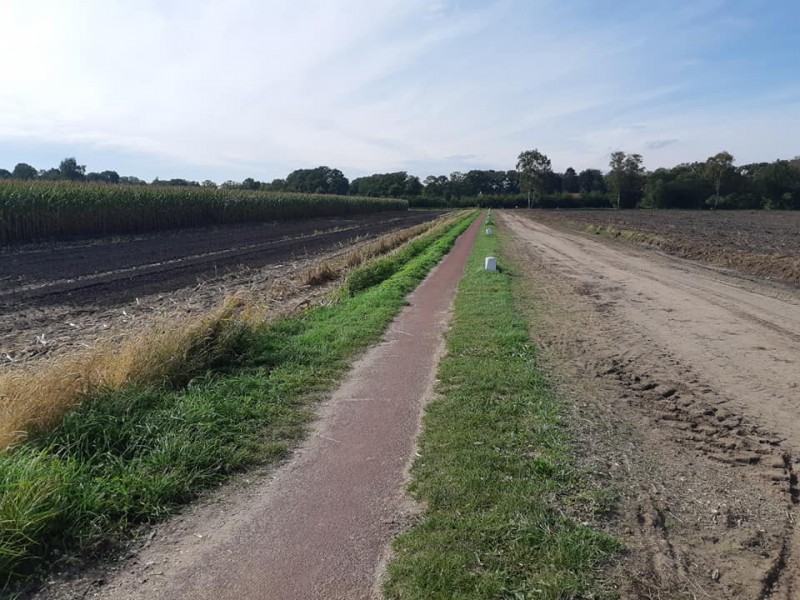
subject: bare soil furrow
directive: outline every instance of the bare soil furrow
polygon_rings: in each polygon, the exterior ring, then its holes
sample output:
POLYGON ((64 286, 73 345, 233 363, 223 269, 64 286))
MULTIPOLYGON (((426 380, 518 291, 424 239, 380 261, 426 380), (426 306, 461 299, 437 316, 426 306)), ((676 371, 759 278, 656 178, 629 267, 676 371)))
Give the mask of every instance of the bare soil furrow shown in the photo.
POLYGON ((215 277, 241 267, 259 267, 274 262, 321 251, 333 245, 364 236, 373 236, 435 218, 435 213, 385 214, 381 220, 370 215, 361 219, 335 220, 327 224, 311 220, 302 228, 297 224, 275 224, 245 227, 217 228, 205 231, 208 240, 203 244, 196 230, 160 237, 130 238, 120 242, 62 250, 54 245, 48 253, 38 249, 7 253, 3 258, 0 277, 16 278, 16 284, 0 290, 0 312, 15 308, 20 302, 34 302, 38 304, 107 305, 123 303, 148 294, 162 293, 197 283, 198 279, 215 277))
POLYGON ((94 346, 98 340, 124 336, 157 320, 188 318, 214 306, 231 293, 264 290, 314 262, 343 251, 383 234, 432 220, 442 213, 425 211, 296 223, 241 225, 166 233, 160 236, 139 236, 70 244, 49 244, 0 250, 0 281, 5 273, 5 287, 0 284, 0 367, 11 367, 30 360, 94 346))
POLYGON ((795 286, 800 284, 800 211, 720 211, 652 210, 586 211, 537 211, 536 217, 541 223, 597 233, 605 237, 623 240, 681 257, 699 261, 747 276, 783 282, 795 286))

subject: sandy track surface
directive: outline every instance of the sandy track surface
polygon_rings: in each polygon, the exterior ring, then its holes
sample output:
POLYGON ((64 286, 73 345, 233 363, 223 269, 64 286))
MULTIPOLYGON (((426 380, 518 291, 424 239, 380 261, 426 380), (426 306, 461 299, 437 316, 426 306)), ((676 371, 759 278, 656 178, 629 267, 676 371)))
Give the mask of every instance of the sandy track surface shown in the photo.
POLYGON ((538 331, 552 368, 559 372, 570 395, 587 462, 609 479, 603 484, 618 487, 622 512, 617 529, 633 552, 620 567, 620 579, 628 598, 791 598, 800 593, 800 535, 796 527, 798 495, 796 468, 800 451, 800 293, 796 289, 752 282, 691 262, 547 226, 517 212, 503 212, 500 221, 515 236, 510 247, 524 265, 544 313, 538 331))
POLYGON ((407 522, 415 510, 405 495, 406 471, 412 456, 422 409, 432 390, 438 358, 443 349, 443 338, 457 286, 481 223, 478 219, 409 298, 410 305, 394 320, 383 341, 358 361, 342 386, 323 407, 313 432, 292 460, 267 477, 262 476, 244 490, 234 489, 153 531, 152 539, 134 558, 114 571, 88 574, 78 580, 43 591, 39 598, 97 597, 108 600, 165 599, 234 599, 238 600, 355 599, 379 597, 379 580, 390 538, 407 522))

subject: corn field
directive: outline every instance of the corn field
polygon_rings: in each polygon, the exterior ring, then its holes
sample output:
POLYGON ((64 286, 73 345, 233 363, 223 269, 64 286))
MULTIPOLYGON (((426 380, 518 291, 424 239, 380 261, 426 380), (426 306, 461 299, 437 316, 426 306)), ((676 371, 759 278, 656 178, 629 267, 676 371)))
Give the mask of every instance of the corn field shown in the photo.
POLYGON ((42 240, 61 240, 73 238, 148 232, 220 224, 337 216, 360 213, 408 209, 406 200, 361 197, 199 188, 126 186, 90 184, 36 182, 0 182, 0 245, 42 240))

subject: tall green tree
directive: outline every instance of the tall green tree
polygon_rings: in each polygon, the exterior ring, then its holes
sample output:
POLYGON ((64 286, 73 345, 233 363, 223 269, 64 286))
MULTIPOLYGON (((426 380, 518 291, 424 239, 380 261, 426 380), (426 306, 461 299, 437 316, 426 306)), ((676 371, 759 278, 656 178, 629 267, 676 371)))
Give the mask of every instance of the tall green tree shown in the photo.
POLYGON ((86 165, 79 165, 74 157, 68 157, 61 161, 58 169, 62 178, 72 181, 79 181, 85 179, 86 165))
POLYGON ((286 191, 292 191, 310 193, 319 193, 344 195, 348 194, 349 188, 349 181, 339 169, 332 169, 326 166, 321 166, 313 169, 299 169, 294 171, 288 175, 285 181, 286 191))
POLYGON ((605 193, 607 188, 602 172, 598 169, 585 169, 578 174, 579 190, 581 193, 588 194, 592 192, 596 192, 605 193))
POLYGON ((120 184, 120 175, 115 171, 107 170, 99 173, 95 172, 90 172, 85 175, 85 180, 89 182, 98 182, 112 184, 120 184))
POLYGON ((643 159, 641 155, 637 154, 632 154, 628 155, 624 152, 620 151, 615 151, 610 156, 610 171, 608 177, 611 190, 616 198, 615 204, 617 209, 623 207, 623 197, 637 195, 641 192, 644 182, 644 174, 643 159))
POLYGON ((450 188, 452 196, 457 200, 460 201, 465 194, 466 188, 466 176, 463 172, 455 171, 450 174, 449 182, 450 180, 450 188))
POLYGON ((527 197, 528 208, 532 208, 532 195, 541 196, 548 181, 548 176, 552 172, 550 159, 537 149, 520 152, 516 167, 520 175, 520 187, 526 191, 527 197))
POLYGON ((729 178, 733 171, 733 167, 734 157, 725 150, 713 156, 708 158, 703 169, 703 178, 709 181, 713 184, 715 191, 715 197, 714 208, 718 207, 720 196, 720 189, 725 180, 729 178))
POLYGON ((433 175, 429 175, 423 182, 425 186, 423 191, 423 195, 428 198, 442 200, 449 202, 451 192, 449 179, 443 175, 437 176, 433 175))
POLYGON ((763 198, 765 208, 774 209, 786 209, 797 208, 798 201, 800 201, 800 170, 793 167, 788 160, 777 160, 774 162, 761 166, 754 171, 753 182, 759 195, 763 198))
POLYGON ((562 191, 566 193, 576 193, 580 191, 579 181, 577 173, 572 167, 568 167, 562 177, 562 191))
POLYGON ((616 199, 616 208, 620 207, 622 194, 624 189, 625 171, 625 164, 626 154, 622 151, 611 152, 609 165, 610 169, 608 177, 611 190, 616 199))
POLYGON ((120 184, 129 185, 135 185, 142 186, 147 185, 147 182, 137 177, 133 176, 120 176, 120 184))
POLYGON ((60 170, 56 168, 52 168, 45 170, 40 170, 37 176, 37 180, 48 181, 58 181, 63 180, 63 176, 60 170))
POLYGON ((30 165, 26 163, 18 163, 14 168, 12 172, 12 176, 14 179, 27 180, 37 178, 38 172, 35 168, 30 165))
POLYGON ((261 188, 261 183, 253 178, 249 177, 243 180, 240 187, 245 190, 257 190, 261 188))
POLYGON ((404 195, 409 197, 420 196, 423 190, 423 186, 418 176, 409 175, 406 179, 404 189, 404 195))
POLYGON ((349 194, 373 197, 404 197, 417 196, 422 193, 422 185, 418 177, 410 175, 404 171, 388 173, 378 173, 363 177, 357 178, 350 182, 349 194))

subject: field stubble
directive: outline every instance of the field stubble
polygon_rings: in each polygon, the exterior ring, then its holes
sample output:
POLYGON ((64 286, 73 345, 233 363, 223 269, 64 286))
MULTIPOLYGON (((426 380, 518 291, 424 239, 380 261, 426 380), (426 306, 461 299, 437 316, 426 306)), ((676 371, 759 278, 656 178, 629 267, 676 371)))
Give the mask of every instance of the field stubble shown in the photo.
MULTIPOLYGON (((42 244, 0 252, 0 371, 34 359, 93 347, 98 339, 113 338, 155 320, 199 315, 217 305, 226 295, 256 292, 287 278, 292 279, 300 271, 364 246, 375 236, 424 223, 437 215, 385 214, 378 222, 373 218, 311 220, 303 223, 243 225, 198 229, 159 235, 106 239, 74 244, 42 244)), ((327 276, 319 271, 316 284, 327 276)))
POLYGON ((34 331, 10 329, 1 339, 15 354, 5 351, 5 362, 0 373, 0 449, 24 437, 26 431, 46 430, 58 423, 62 415, 83 398, 108 389, 119 389, 127 385, 145 385, 158 382, 178 387, 207 366, 225 357, 236 343, 241 330, 325 301, 330 293, 353 268, 406 245, 419 236, 452 223, 456 217, 446 217, 387 234, 375 240, 353 240, 349 246, 339 245, 334 251, 284 264, 233 272, 215 280, 179 290, 172 294, 146 297, 128 305, 111 307, 79 308, 64 306, 44 310, 48 325, 46 333, 34 335, 34 331), (46 348, 47 353, 37 352, 37 345, 46 348))

